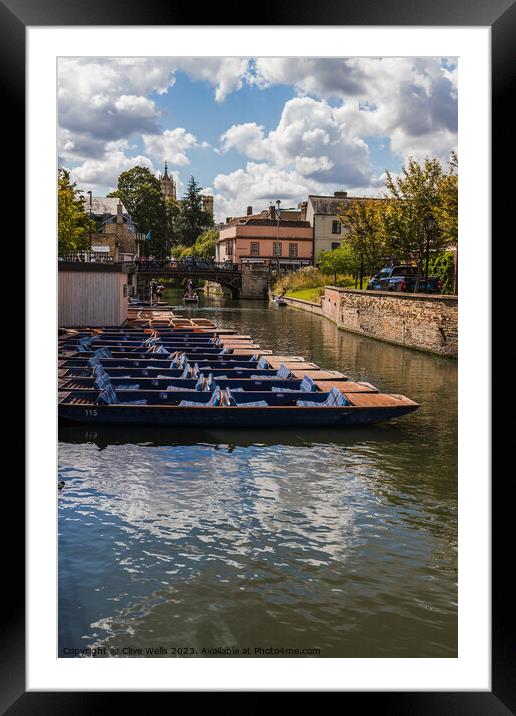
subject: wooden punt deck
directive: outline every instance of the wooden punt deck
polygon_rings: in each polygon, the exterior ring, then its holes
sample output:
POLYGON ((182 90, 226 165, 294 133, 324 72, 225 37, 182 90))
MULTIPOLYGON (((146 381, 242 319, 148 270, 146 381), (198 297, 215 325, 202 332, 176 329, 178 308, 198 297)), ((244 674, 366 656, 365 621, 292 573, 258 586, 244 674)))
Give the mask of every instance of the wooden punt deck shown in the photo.
MULTIPOLYGON (((233 349, 230 355, 235 356, 246 356, 250 354, 250 350, 247 348, 240 348, 236 349, 233 349)), ((262 356, 262 355, 267 356, 273 352, 269 350, 265 350, 260 348, 261 349, 251 351, 255 355, 262 356)))
POLYGON ((336 387, 341 393, 379 393, 378 389, 370 384, 365 382, 341 381, 328 381, 314 380, 316 386, 322 391, 327 391, 331 389, 331 387, 336 387))
POLYGON ((279 360, 275 359, 271 356, 267 356, 266 360, 273 369, 279 369, 281 365, 285 366, 289 370, 318 370, 321 368, 316 364, 311 362, 286 360, 279 360))
POLYGON ((351 393, 347 396, 353 406, 362 407, 384 407, 403 406, 416 405, 418 404, 403 395, 376 393, 351 393))
POLYGON ((325 381, 346 380, 347 376, 337 371, 327 371, 320 369, 306 369, 290 369, 293 376, 296 378, 302 379, 306 375, 310 376, 315 381, 325 381))

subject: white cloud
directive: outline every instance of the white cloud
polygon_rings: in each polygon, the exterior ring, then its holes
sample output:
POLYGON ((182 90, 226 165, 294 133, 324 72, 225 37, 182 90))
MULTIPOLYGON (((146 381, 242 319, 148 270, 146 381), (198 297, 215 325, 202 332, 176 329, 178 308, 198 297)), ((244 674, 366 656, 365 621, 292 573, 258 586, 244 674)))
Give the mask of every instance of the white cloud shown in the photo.
POLYGON ((433 152, 444 160, 457 141, 457 68, 453 60, 437 58, 358 58, 336 59, 286 58, 258 58, 255 63, 254 81, 260 88, 276 84, 293 84, 300 95, 310 95, 326 99, 333 97, 341 100, 342 106, 334 111, 335 121, 346 123, 349 134, 357 137, 378 136, 390 138, 392 151, 404 157, 410 153, 420 157, 433 152))
POLYGON ((218 220, 222 220, 227 216, 236 216, 245 214, 246 206, 250 205, 257 211, 266 208, 270 201, 276 201, 279 197, 285 206, 295 206, 301 197, 306 196, 310 186, 317 186, 316 182, 311 184, 293 170, 286 170, 273 167, 265 163, 248 162, 245 167, 228 174, 218 174, 215 178, 213 184, 215 192, 215 205, 218 220))
POLYGON ((194 135, 188 132, 183 128, 177 128, 172 130, 166 130, 157 135, 143 135, 143 139, 145 151, 160 163, 165 160, 170 163, 177 166, 184 166, 191 163, 186 153, 188 149, 198 146, 197 141, 194 135))
POLYGON ((193 80, 205 80, 215 87, 215 100, 222 103, 229 93, 240 90, 244 80, 249 77, 250 60, 246 58, 226 57, 214 57, 210 58, 175 58, 176 68, 185 72, 193 80))
POLYGON ((286 102, 278 126, 266 135, 263 127, 253 123, 234 125, 222 135, 221 140, 223 152, 235 149, 250 159, 266 160, 279 168, 288 170, 294 168, 299 174, 322 183, 356 185, 366 185, 373 181, 367 144, 351 130, 345 118, 339 116, 339 109, 334 108, 325 100, 317 100, 307 97, 298 97, 286 102))
POLYGON ((100 159, 85 160, 81 165, 74 167, 70 172, 72 180, 77 182, 80 187, 86 190, 91 189, 97 191, 98 186, 110 191, 116 187, 118 178, 121 173, 138 165, 149 168, 154 173, 154 168, 152 162, 148 157, 140 155, 130 157, 125 153, 129 148, 126 141, 108 143, 106 155, 100 159))

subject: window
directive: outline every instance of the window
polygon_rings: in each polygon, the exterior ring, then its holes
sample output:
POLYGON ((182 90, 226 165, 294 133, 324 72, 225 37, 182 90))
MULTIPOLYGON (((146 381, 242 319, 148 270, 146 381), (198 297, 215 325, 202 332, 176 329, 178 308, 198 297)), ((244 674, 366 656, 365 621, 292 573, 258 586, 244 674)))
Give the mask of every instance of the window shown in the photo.
POLYGON ((251 242, 250 246, 250 250, 251 256, 259 256, 260 254, 260 246, 259 242, 251 242))
POLYGON ((297 257, 298 255, 298 244, 296 243, 289 243, 289 257, 297 257))
POLYGON ((341 232, 341 222, 337 220, 333 220, 335 221, 332 221, 332 233, 335 234, 340 234, 341 232))
POLYGON ((281 251, 281 242, 274 242, 273 245, 273 255, 276 256, 281 256, 282 252, 281 251))
POLYGON ((127 284, 124 284, 123 287, 123 296, 124 298, 128 296, 128 288, 127 284))
POLYGON ((334 250, 340 248, 340 242, 332 242, 331 245, 331 250, 334 250))
POLYGON ((226 244, 226 255, 232 255, 233 253, 233 243, 232 241, 228 241, 226 244))

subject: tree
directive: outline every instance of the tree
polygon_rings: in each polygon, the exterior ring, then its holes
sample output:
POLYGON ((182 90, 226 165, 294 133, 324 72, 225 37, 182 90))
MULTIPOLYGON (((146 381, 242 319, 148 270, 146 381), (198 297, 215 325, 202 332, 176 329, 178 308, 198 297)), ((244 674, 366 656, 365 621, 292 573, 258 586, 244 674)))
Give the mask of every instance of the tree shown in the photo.
POLYGON ((145 241, 142 247, 144 253, 154 255, 159 258, 167 258, 171 239, 170 234, 171 214, 162 195, 160 181, 151 173, 148 168, 137 166, 122 173, 118 179, 117 189, 107 196, 120 198, 133 220, 137 225, 139 231, 147 235, 151 231, 151 241, 145 241))
POLYGON ((419 286, 419 277, 423 272, 426 256, 444 249, 448 240, 441 230, 438 221, 437 209, 439 205, 444 174, 442 165, 437 158, 426 158, 423 164, 418 163, 413 157, 409 157, 406 165, 399 176, 395 178, 387 171, 386 187, 387 191, 385 197, 387 201, 383 215, 384 225, 391 254, 403 259, 412 261, 418 266, 418 275, 415 291, 419 286), (437 223, 430 229, 430 218, 437 223))
POLYGON ((84 201, 80 191, 76 189, 76 183, 71 183, 69 170, 59 168, 58 177, 58 250, 59 256, 74 251, 85 250, 89 248, 89 232, 94 230, 94 223, 85 211, 84 201))
POLYGON ((208 260, 212 260, 215 258, 216 248, 216 243, 219 235, 217 229, 209 229, 200 235, 196 241, 192 246, 177 245, 174 249, 174 254, 177 258, 194 257, 200 257, 208 260))
POLYGON ((360 287, 362 288, 363 268, 367 270, 368 275, 372 275, 377 270, 379 261, 385 254, 386 240, 385 227, 382 218, 384 201, 375 199, 363 199, 359 200, 352 200, 341 208, 340 219, 346 232, 344 239, 345 243, 352 247, 357 267, 360 267, 360 287))
POLYGON ((176 226, 177 230, 177 236, 180 243, 186 246, 192 246, 200 235, 207 229, 213 226, 213 220, 211 216, 208 212, 203 211, 201 193, 202 187, 199 186, 192 175, 187 186, 186 193, 182 200, 176 226))
POLYGON ((440 184, 439 191, 438 202, 434 211, 437 222, 444 241, 450 246, 456 246, 458 241, 458 158, 456 152, 452 151, 450 154, 449 167, 448 173, 443 176, 440 184))
POLYGON ((219 235, 218 231, 215 229, 209 229, 201 234, 197 239, 193 247, 194 251, 194 255, 207 259, 215 259, 216 245, 219 235))
POLYGON ((335 285, 337 282, 337 274, 348 274, 352 273, 355 267, 355 259, 351 246, 343 244, 340 247, 329 251, 321 251, 318 256, 317 264, 320 271, 324 274, 333 274, 335 285))

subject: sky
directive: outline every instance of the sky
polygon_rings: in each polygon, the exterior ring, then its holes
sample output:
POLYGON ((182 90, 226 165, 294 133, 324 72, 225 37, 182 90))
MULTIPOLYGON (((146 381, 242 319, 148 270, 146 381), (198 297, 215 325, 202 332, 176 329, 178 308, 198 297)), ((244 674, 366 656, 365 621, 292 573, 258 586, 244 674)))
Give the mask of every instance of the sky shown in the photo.
POLYGON ((457 58, 222 58, 60 58, 58 64, 58 165, 67 168, 79 188, 101 197, 116 188, 119 174, 137 165, 147 167, 158 176, 167 160, 169 171, 176 179, 180 199, 190 176, 194 176, 205 192, 214 195, 215 220, 245 214, 248 205, 258 212, 279 198, 282 207, 295 207, 310 194, 332 194, 336 190, 346 190, 350 196, 376 196, 383 191, 386 170, 397 175, 409 157, 437 156, 445 164, 457 143, 457 58))

